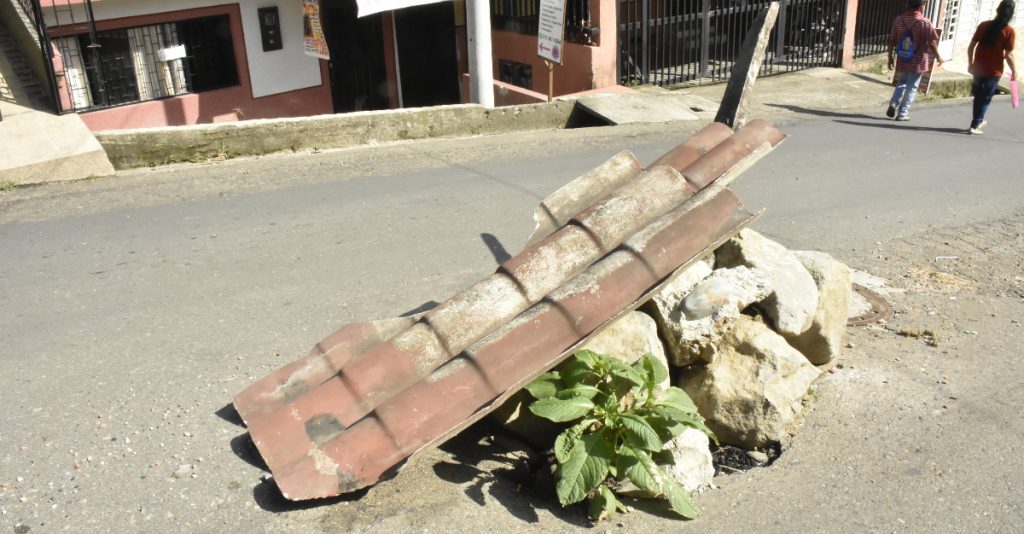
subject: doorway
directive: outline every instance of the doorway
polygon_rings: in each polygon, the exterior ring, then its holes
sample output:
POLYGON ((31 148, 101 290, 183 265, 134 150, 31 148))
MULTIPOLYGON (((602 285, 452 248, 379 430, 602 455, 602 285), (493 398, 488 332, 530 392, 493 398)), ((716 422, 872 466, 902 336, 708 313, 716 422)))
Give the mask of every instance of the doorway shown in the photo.
POLYGON ((387 109, 389 105, 381 13, 358 18, 356 0, 322 0, 321 7, 322 25, 330 53, 329 65, 333 105, 335 113, 369 110, 387 109))
POLYGON ((398 44, 398 59, 404 108, 460 103, 460 96, 456 41, 454 2, 441 2, 406 8, 394 11, 395 28, 398 44))

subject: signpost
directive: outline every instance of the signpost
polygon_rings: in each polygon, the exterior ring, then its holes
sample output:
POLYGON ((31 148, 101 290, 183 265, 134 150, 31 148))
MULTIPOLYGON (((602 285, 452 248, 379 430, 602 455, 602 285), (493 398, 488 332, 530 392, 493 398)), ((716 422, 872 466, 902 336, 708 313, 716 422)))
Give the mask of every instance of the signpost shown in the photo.
POLYGON ((563 55, 564 20, 565 14, 565 0, 540 0, 538 27, 538 37, 537 54, 545 60, 549 75, 548 100, 553 101, 553 76, 554 64, 561 64, 563 55))

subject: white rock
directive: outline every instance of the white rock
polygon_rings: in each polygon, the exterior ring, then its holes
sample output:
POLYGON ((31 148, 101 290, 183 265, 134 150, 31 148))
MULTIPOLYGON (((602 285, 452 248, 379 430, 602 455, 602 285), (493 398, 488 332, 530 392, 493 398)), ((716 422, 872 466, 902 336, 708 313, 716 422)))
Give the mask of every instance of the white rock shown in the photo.
POLYGON ((742 266, 716 270, 697 284, 667 316, 663 313, 659 324, 671 364, 678 366, 686 366, 702 359, 709 360, 713 357, 714 348, 721 336, 721 332, 740 316, 740 312, 749 305, 765 298, 770 294, 770 277, 761 271, 742 266))
POLYGON ((818 296, 814 280, 794 254, 781 245, 750 229, 744 229, 734 238, 723 244, 716 252, 716 263, 722 267, 732 267, 743 265, 764 271, 770 276, 772 283, 772 294, 761 303, 765 313, 775 329, 784 335, 793 336, 801 334, 809 328, 817 305, 818 296))
POLYGON ((695 286, 682 302, 682 316, 687 320, 693 321, 710 316, 727 307, 733 307, 737 313, 749 305, 764 299, 771 293, 771 278, 763 272, 743 266, 732 268, 718 269, 695 286))
POLYGON ((818 289, 818 303, 810 328, 798 336, 787 336, 787 340, 791 345, 799 350, 815 365, 822 365, 827 363, 840 353, 850 306, 851 281, 849 268, 825 253, 812 251, 795 251, 794 253, 811 275, 818 289))
POLYGON ((673 280, 652 297, 650 301, 657 312, 652 314, 657 321, 663 318, 670 321, 674 321, 680 318, 682 301, 699 283, 712 273, 710 261, 702 259, 697 261, 682 272, 673 280))
POLYGON ((701 431, 688 427, 683 433, 666 443, 665 448, 671 451, 675 460, 674 465, 665 467, 675 480, 683 486, 687 491, 698 492, 710 487, 715 471, 709 445, 709 438, 701 431))
MULTIPOLYGON (((603 329, 585 343, 581 348, 616 358, 630 366, 646 354, 650 353, 667 367, 668 363, 664 347, 658 335, 657 326, 653 318, 642 312, 634 311, 625 315, 603 329)), ((666 388, 670 385, 667 380, 660 388, 666 388)))
POLYGON ((811 383, 822 373, 780 336, 761 323, 743 316, 735 320, 722 338, 712 362, 700 367, 681 377, 680 385, 692 398, 709 427, 714 431, 721 442, 747 449, 760 448, 774 442, 779 442, 799 424, 803 406, 802 401, 811 383))

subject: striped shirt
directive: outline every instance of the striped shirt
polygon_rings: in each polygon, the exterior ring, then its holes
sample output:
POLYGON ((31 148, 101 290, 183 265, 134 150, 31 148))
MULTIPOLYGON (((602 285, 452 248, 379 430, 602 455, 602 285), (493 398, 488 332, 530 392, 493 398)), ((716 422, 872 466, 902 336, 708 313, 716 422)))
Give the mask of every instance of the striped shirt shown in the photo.
POLYGON ((931 58, 929 43, 937 40, 935 30, 930 20, 922 16, 921 12, 915 11, 914 12, 897 16, 894 20, 890 36, 890 44, 894 47, 898 46, 899 42, 908 30, 912 32, 914 47, 914 55, 910 60, 906 61, 897 58, 897 65, 896 70, 907 72, 924 72, 928 70, 931 58))

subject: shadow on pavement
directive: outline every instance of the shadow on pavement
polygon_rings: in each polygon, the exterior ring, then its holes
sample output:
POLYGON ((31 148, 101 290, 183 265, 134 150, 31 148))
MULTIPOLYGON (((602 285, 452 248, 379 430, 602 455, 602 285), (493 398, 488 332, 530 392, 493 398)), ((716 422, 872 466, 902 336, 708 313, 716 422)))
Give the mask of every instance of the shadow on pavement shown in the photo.
POLYGON ((504 246, 497 237, 489 233, 481 233, 480 236, 482 240, 493 256, 497 264, 500 265, 512 257, 504 246))
POLYGON ((233 405, 233 403, 229 403, 216 411, 215 415, 227 422, 239 427, 244 427, 245 425, 243 421, 233 405))
POLYGON ((834 121, 838 123, 853 125, 898 130, 906 130, 924 132, 945 133, 949 134, 966 135, 966 129, 962 128, 916 126, 910 125, 904 122, 890 121, 881 124, 873 123, 869 123, 841 120, 834 121))
MULTIPOLYGON (((878 84, 892 87, 891 82, 886 79, 881 79, 874 77, 854 72, 847 72, 846 74, 865 81, 872 82, 878 84)), ((888 76, 888 80, 892 78, 891 71, 887 71, 886 75, 888 76)))
POLYGON ((825 117, 832 117, 851 118, 877 120, 892 120, 885 117, 881 112, 878 116, 861 113, 846 113, 839 111, 812 109, 799 106, 784 104, 775 104, 769 103, 765 105, 787 110, 792 112, 818 116, 825 117))

